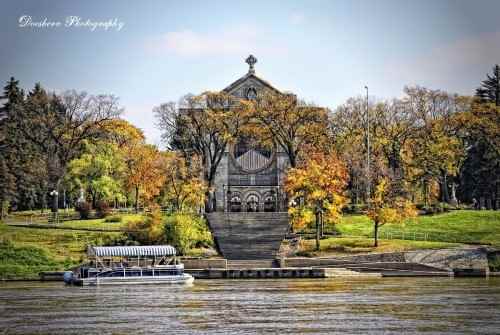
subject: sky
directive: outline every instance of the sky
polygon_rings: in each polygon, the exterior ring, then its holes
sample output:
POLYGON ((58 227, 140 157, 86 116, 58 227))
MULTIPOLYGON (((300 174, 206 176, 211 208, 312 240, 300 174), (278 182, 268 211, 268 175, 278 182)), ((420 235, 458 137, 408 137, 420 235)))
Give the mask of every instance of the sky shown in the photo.
POLYGON ((364 85, 368 86, 371 98, 386 99, 403 96, 404 85, 418 85, 460 94, 471 94, 495 64, 500 63, 500 0, 464 1, 460 0, 338 1, 303 0, 299 1, 271 0, 233 1, 79 1, 17 0, 2 2, 0 17, 0 80, 5 83, 12 76, 19 80, 23 88, 30 90, 37 81, 48 90, 59 92, 70 89, 96 94, 115 94, 125 109, 123 117, 144 131, 149 142, 160 146, 160 132, 155 126, 152 108, 167 101, 176 101, 184 94, 221 90, 248 72, 245 58, 251 53, 257 58, 256 74, 282 91, 291 91, 307 101, 333 109, 351 97, 364 94, 364 85))

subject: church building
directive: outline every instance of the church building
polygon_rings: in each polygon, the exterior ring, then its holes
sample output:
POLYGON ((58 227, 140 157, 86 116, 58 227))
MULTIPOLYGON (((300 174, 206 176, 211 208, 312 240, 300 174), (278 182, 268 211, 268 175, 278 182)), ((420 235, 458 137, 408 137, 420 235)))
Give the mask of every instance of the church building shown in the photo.
MULTIPOLYGON (((229 146, 220 162, 215 179, 215 188, 213 204, 215 211, 230 212, 275 212, 286 211, 285 197, 282 187, 286 168, 288 167, 288 157, 278 145, 271 150, 250 145, 244 138, 240 138, 235 145, 229 146)), ((258 60, 251 54, 245 61, 249 66, 248 72, 243 76, 222 90, 223 92, 241 99, 255 99, 258 95, 267 91, 277 94, 282 93, 266 81, 256 75, 254 66, 258 60)))

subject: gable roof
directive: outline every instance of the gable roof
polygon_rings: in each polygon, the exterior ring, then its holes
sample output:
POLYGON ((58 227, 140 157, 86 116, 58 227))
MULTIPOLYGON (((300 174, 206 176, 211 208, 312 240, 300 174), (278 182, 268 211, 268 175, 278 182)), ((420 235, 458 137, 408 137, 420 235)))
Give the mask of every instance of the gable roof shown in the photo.
POLYGON ((222 90, 222 92, 228 93, 230 92, 239 86, 247 80, 252 79, 253 79, 261 83, 263 86, 268 88, 276 93, 280 94, 282 93, 268 82, 262 79, 253 73, 249 72, 248 73, 231 84, 222 90))

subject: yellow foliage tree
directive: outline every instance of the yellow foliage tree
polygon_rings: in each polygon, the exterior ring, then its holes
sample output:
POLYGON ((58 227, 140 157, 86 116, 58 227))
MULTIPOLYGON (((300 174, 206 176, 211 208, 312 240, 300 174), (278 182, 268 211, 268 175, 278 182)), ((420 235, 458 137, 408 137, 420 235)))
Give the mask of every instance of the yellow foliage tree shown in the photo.
POLYGON ((376 186, 374 191, 374 195, 372 199, 370 208, 367 215, 374 221, 374 246, 378 247, 378 229, 385 224, 402 224, 405 220, 416 216, 417 212, 413 204, 409 200, 397 195, 394 191, 388 178, 382 178, 376 186))
POLYGON ((192 158, 189 166, 184 157, 178 152, 164 152, 161 168, 162 173, 165 178, 165 183, 163 187, 164 197, 167 202, 171 203, 176 210, 181 212, 188 210, 192 211, 202 206, 205 200, 205 196, 207 189, 206 182, 200 177, 202 174, 202 168, 200 160, 196 156, 192 158))
POLYGON ((319 249, 320 226, 319 221, 324 210, 326 220, 333 222, 340 216, 341 210, 347 201, 344 195, 344 191, 347 184, 347 171, 345 166, 336 153, 332 152, 327 153, 315 151, 310 153, 307 158, 300 162, 296 168, 292 168, 288 171, 285 182, 285 190, 293 201, 295 202, 295 206, 290 206, 289 212, 292 218, 292 225, 298 228, 311 223, 316 215, 316 231, 317 249, 319 249))

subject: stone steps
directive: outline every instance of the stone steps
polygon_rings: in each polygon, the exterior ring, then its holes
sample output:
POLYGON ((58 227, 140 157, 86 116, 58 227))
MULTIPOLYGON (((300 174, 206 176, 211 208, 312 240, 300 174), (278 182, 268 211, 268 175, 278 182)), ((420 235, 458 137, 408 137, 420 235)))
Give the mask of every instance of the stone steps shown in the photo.
POLYGON ((289 221, 287 213, 233 213, 216 212, 206 214, 215 241, 219 250, 224 257, 229 260, 246 260, 259 259, 266 260, 273 259, 279 250, 282 241, 288 229, 289 221))

